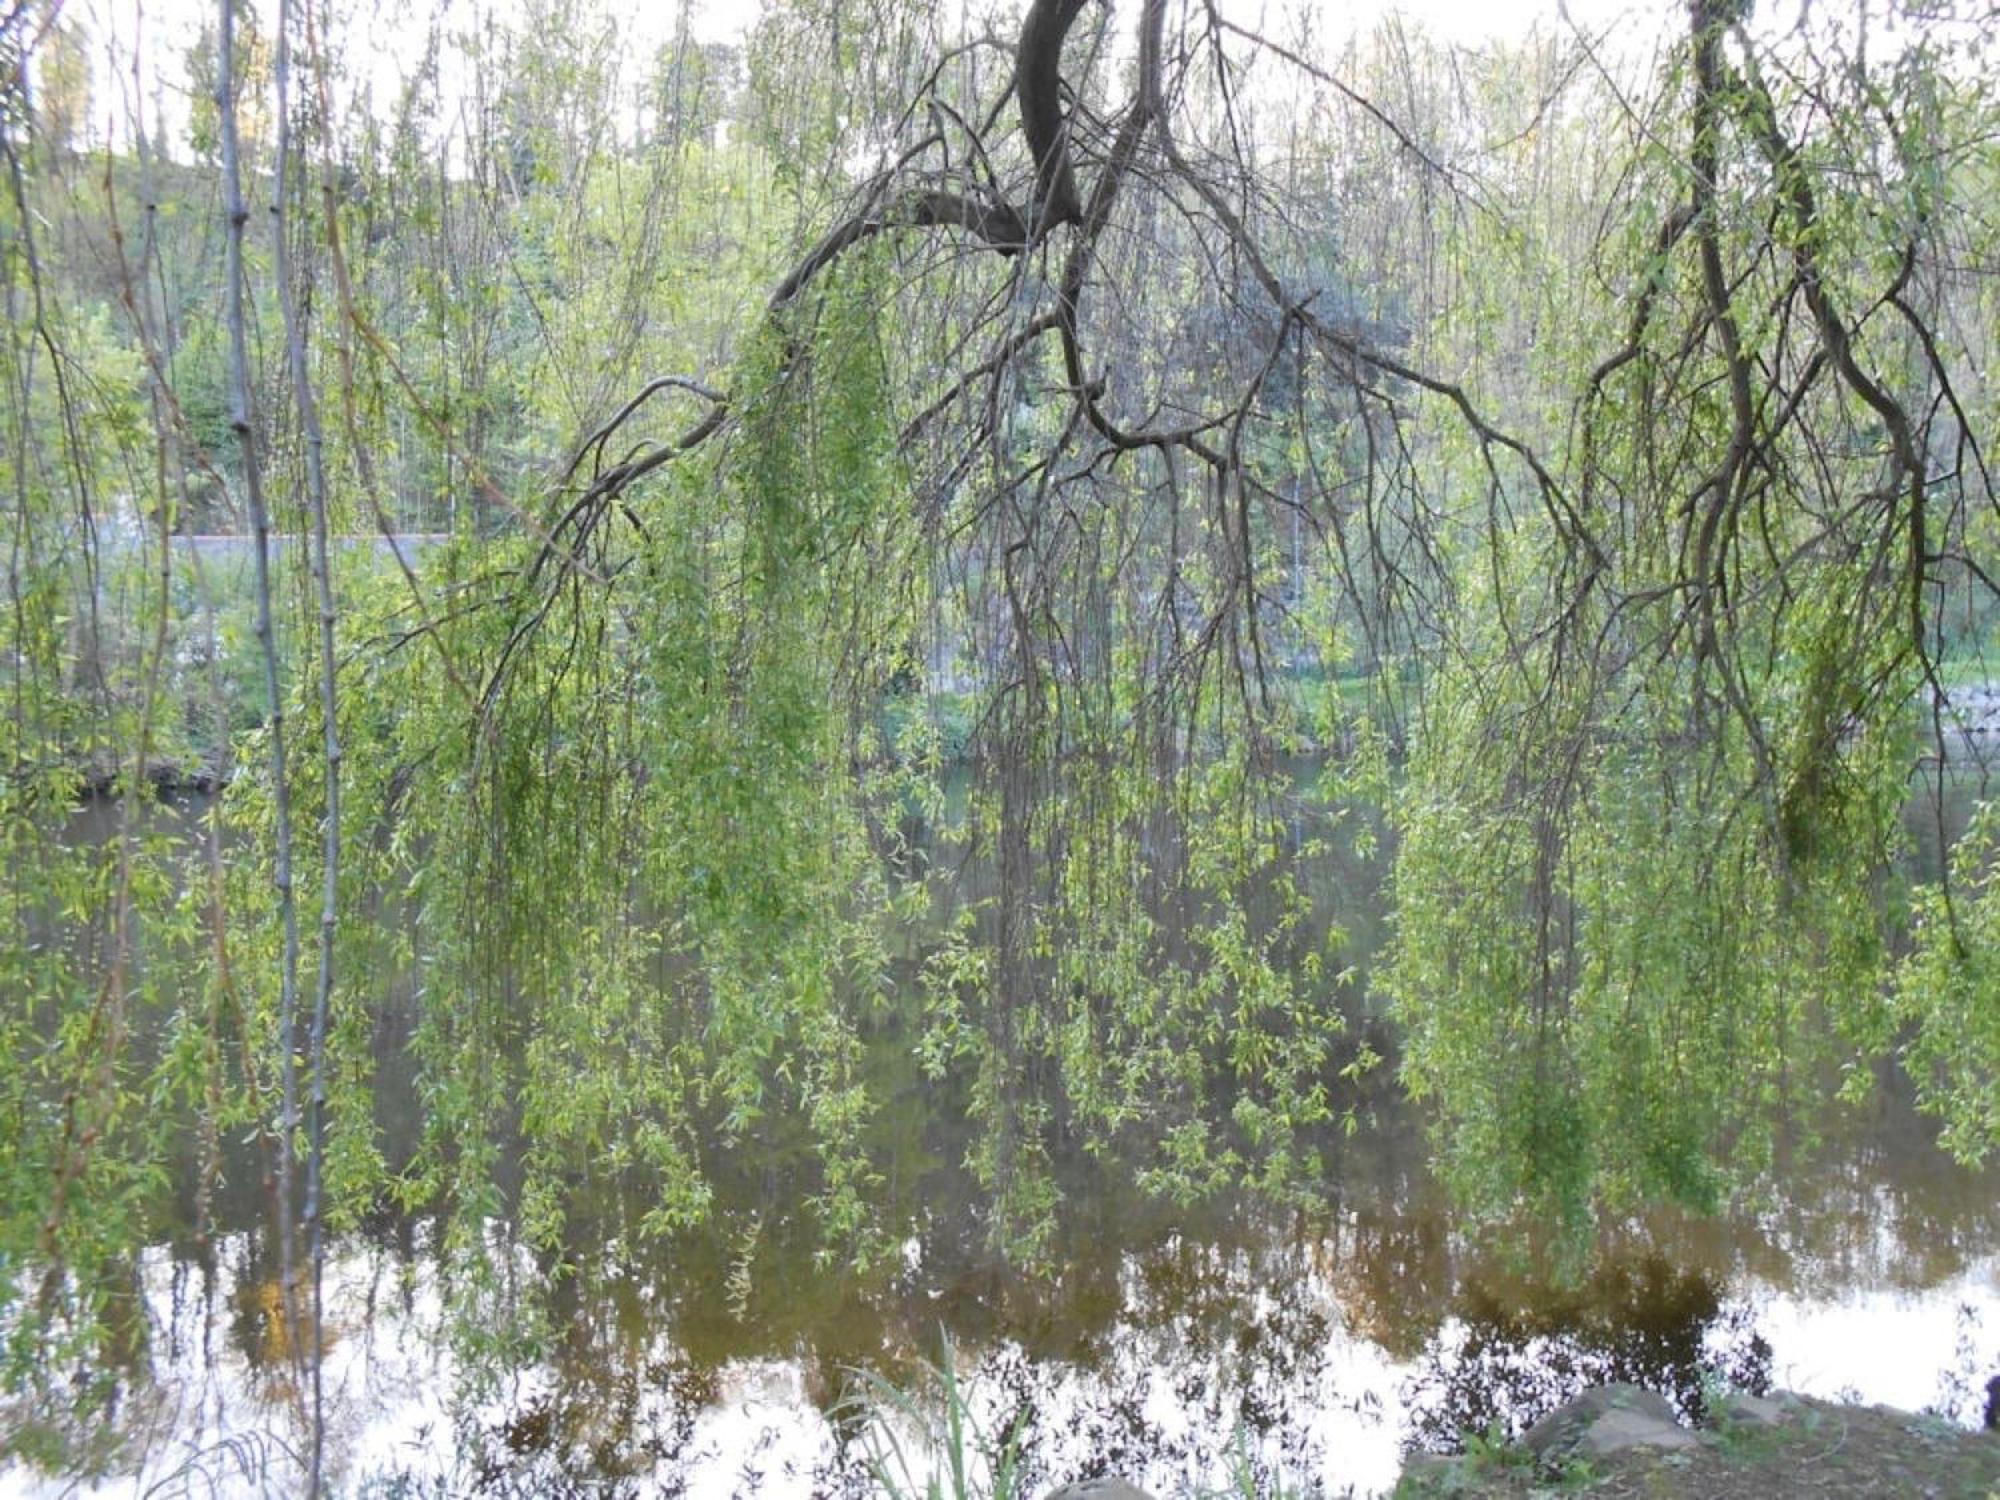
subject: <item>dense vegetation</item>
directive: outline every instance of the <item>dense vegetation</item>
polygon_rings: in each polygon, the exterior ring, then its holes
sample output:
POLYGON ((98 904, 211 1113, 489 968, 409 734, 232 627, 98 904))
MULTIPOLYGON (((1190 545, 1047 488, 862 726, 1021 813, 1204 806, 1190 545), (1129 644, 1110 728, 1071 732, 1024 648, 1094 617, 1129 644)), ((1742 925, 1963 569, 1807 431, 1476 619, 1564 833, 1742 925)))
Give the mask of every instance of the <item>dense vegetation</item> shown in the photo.
POLYGON ((1833 1084, 1852 1101, 1899 1061, 1963 1160, 2000 1145, 2000 900, 1984 804, 1934 882, 1904 884, 1905 803, 1951 775, 1953 690, 1982 684, 1993 615, 2000 109, 1977 28, 1808 10, 1785 30, 1708 0, 1641 65, 1583 29, 1466 55, 1393 25, 1333 56, 1303 11, 1264 34, 1223 7, 1044 0, 952 22, 924 4, 771 3, 740 49, 677 37, 649 56, 582 0, 538 0, 468 36, 437 28, 394 99, 368 88, 368 39, 306 3, 254 18, 227 0, 190 54, 116 76, 60 8, 23 2, 0 22, 7 585, 0 666, 0 1317, 9 1389, 89 1410, 131 1317, 128 1267, 177 1171, 208 1201, 250 1143, 266 1179, 289 1347, 314 1370, 325 1245, 386 1202, 436 1214, 467 1339, 535 1339, 535 1306, 494 1233, 563 1271, 579 1205, 645 1204, 599 1235, 669 1237, 709 1211, 713 1153, 746 1135, 792 1142, 828 1257, 884 1256, 878 1126, 911 1062, 966 1133, 994 1244, 1033 1263, 1062 1205, 1048 1153, 1061 1137, 1168 1199, 1241 1189, 1295 1203, 1326 1191, 1366 1072, 1391 1052, 1461 1200, 1490 1219, 1590 1216, 1662 1199, 1708 1209, 1759 1190, 1833 1084), (1390 864, 1394 938, 1365 980, 1299 866, 1329 838, 1390 864), (422 1127, 414 1154, 389 1151, 377 1104, 390 991, 422 1127), (159 780, 225 782, 189 839, 141 794, 159 780), (108 841, 69 835, 87 790, 115 799, 108 841), (162 120, 146 68, 187 86, 186 122, 162 120))

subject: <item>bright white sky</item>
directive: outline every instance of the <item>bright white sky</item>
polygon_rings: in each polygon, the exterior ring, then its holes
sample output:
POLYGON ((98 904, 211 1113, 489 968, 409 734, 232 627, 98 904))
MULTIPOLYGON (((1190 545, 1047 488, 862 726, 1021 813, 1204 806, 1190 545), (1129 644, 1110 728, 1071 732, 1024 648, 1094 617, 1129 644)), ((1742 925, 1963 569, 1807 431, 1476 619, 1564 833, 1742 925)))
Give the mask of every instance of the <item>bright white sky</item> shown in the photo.
MULTIPOLYGON (((1324 56, 1337 56, 1349 34, 1370 33, 1389 15, 1399 13, 1442 40, 1473 48, 1497 40, 1582 31, 1600 41, 1609 57, 1645 64, 1665 37, 1684 27, 1685 0, 1228 0, 1231 13, 1274 36, 1296 36, 1304 19, 1324 56)), ((170 141, 185 138, 187 55, 220 0, 58 0, 69 17, 81 20, 92 40, 94 84, 92 138, 128 139, 136 89, 150 134, 164 121, 170 141)), ((472 34, 489 17, 519 16, 525 0, 311 0, 345 41, 352 88, 366 87, 385 105, 397 96, 407 71, 420 60, 431 19, 442 15, 446 36, 472 34)), ((757 17, 763 0, 594 0, 620 21, 627 59, 647 58, 674 36, 684 9, 700 42, 740 40, 757 17)), ((1867 28, 1871 55, 1897 52, 1916 29, 1896 14, 1915 0, 1759 0, 1755 26, 1768 36, 1787 34, 1808 14, 1816 27, 1867 28)), ((259 12, 269 35, 278 0, 237 0, 259 12)), ((1005 0, 957 0, 984 10, 1005 0)), ((1930 7, 1940 17, 1953 13, 1952 0, 1930 7)), ((1134 0, 1108 0, 1127 17, 1134 0)), ((452 73, 446 72, 443 92, 453 93, 452 73)))
MULTIPOLYGON (((1397 10, 1437 36, 1470 46, 1539 29, 1546 33, 1574 25, 1646 49, 1663 26, 1680 26, 1681 0, 1326 0, 1246 0, 1232 7, 1250 24, 1269 22, 1274 36, 1293 30, 1282 19, 1312 6, 1313 31, 1331 48, 1350 32, 1367 31, 1397 10)), ((139 87, 150 132, 162 118, 177 139, 185 118, 186 54, 218 7, 210 0, 66 0, 66 14, 83 22, 92 37, 94 84, 92 135, 128 136, 137 45, 139 87)), ((518 13, 521 0, 319 0, 333 11, 338 32, 346 37, 353 74, 370 80, 376 99, 392 99, 405 71, 418 59, 429 20, 442 4, 447 32, 471 32, 485 16, 518 13)), ((606 0, 626 31, 629 56, 644 57, 674 34, 682 7, 673 0, 606 0)), ((695 36, 703 42, 738 40, 755 20, 761 0, 690 0, 689 15, 695 36)), ((238 0, 260 11, 269 35, 277 0, 238 0)), ((1792 13, 1805 0, 1780 0, 1766 9, 1792 13)))

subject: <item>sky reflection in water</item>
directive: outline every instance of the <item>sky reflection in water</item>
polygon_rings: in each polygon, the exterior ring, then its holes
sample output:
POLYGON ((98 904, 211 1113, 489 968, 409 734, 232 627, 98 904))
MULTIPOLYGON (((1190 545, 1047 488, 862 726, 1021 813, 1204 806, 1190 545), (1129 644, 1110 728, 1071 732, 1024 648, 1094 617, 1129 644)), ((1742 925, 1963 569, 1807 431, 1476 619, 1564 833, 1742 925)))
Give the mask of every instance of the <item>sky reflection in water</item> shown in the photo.
MULTIPOLYGON (((1402 1157, 1419 1149, 1412 1129, 1384 1130, 1347 1206, 1316 1225, 1247 1212, 1191 1216, 1124 1202, 1079 1211, 1054 1277, 1024 1279, 975 1251, 958 1213, 918 1221, 897 1265, 869 1278, 813 1270, 809 1251, 775 1232, 731 1308, 720 1269, 743 1244, 721 1231, 645 1257, 608 1250, 558 1297, 540 1358, 453 1349, 428 1224, 401 1220, 343 1248, 328 1273, 330 1442, 340 1494, 796 1496, 867 1493, 868 1423, 838 1403, 861 1365, 920 1389, 941 1330, 950 1332, 967 1405, 988 1434, 1018 1422, 1033 1492, 1091 1472, 1123 1472, 1168 1495, 1221 1486, 1236 1447, 1260 1470, 1368 1495, 1391 1486, 1406 1447, 1445 1447, 1464 1430, 1517 1429, 1585 1384, 1618 1377, 1654 1386, 1691 1413, 1713 1380, 1934 1409, 1971 1424, 1986 1377, 2000 1366, 2000 1198, 1994 1174, 1959 1173, 1936 1155, 1921 1124, 1893 1103, 1816 1165, 1789 1205, 1758 1220, 1697 1221, 1667 1214, 1608 1228, 1591 1271, 1564 1288, 1451 1231, 1434 1187, 1402 1157)), ((259 1464, 278 1467, 292 1424, 272 1282, 260 1247, 237 1234, 210 1259, 157 1246, 138 1267, 151 1319, 116 1416, 142 1466, 80 1489, 0 1469, 0 1494, 130 1495, 177 1471, 222 1494, 257 1493, 259 1464)), ((892 1435, 920 1466, 918 1434, 893 1423, 872 1434, 881 1452, 892 1435)), ((525 1251, 505 1249, 496 1230, 492 1254, 524 1277, 539 1274, 525 1251)))

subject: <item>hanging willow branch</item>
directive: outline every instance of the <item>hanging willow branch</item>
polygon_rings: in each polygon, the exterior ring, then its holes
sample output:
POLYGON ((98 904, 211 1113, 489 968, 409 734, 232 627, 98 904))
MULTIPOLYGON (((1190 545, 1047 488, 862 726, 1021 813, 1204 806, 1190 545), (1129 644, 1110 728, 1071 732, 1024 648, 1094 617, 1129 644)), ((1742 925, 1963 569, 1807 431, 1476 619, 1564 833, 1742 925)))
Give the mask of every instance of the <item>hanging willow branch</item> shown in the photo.
MULTIPOLYGON (((1917 214, 1892 266, 1829 246, 1828 196, 1731 3, 1696 0, 1652 119, 1634 120, 1627 172, 1641 232, 1628 246, 1606 230, 1569 273, 1593 325, 1505 349, 1521 398, 1452 366, 1449 330, 1416 354, 1412 333, 1359 315, 1310 213, 1277 195, 1242 124, 1225 42, 1321 83, 1387 133, 1393 158, 1476 217, 1491 196, 1410 125, 1296 53, 1201 7, 1142 0, 1115 69, 1082 0, 1036 0, 1026 8, 1004 85, 952 98, 934 69, 876 149, 880 163, 764 299, 756 347, 778 352, 736 383, 678 374, 649 381, 575 448, 481 701, 485 728, 541 629, 588 558, 616 577, 607 519, 649 520, 639 483, 686 454, 720 451, 721 495, 811 419, 826 331, 851 288, 893 265, 896 287, 878 313, 922 325, 865 331, 870 356, 904 360, 890 389, 904 519, 964 593, 959 631, 985 674, 975 761, 997 873, 991 1055, 1018 1062, 1028 1005, 1058 1006, 1038 907, 1081 819, 1056 793, 1088 754, 1181 770, 1219 742, 1258 764, 1246 802, 1278 784, 1268 749, 1291 724, 1267 674, 1292 600, 1273 581, 1272 538, 1287 517, 1329 542, 1333 630, 1360 622, 1365 669, 1419 680, 1412 736, 1462 736, 1463 757, 1440 753, 1427 789, 1493 820, 1444 849, 1501 849, 1519 828, 1532 831, 1500 888, 1510 922, 1527 894, 1519 968, 1485 994, 1459 972, 1409 980, 1410 993, 1435 985, 1439 1034, 1477 1005, 1528 1004, 1532 1083, 1555 1113, 1523 1127, 1538 1142, 1563 1109, 1567 1015, 1590 971, 1591 921, 1624 916, 1613 898, 1585 908, 1578 854, 1632 786, 1713 812, 1686 904, 1725 927, 1771 892, 1776 924, 1832 865, 1873 869, 1893 835, 1861 816, 1919 673, 1942 715, 1931 593, 1941 581, 1931 426, 1942 409, 1970 428, 1912 292, 1930 222, 1917 214), (700 404, 663 437, 646 432, 670 402, 700 404), (1909 347, 1909 380, 1878 340, 1885 325, 1909 347)), ((1482 359, 1495 314, 1480 304, 1464 352, 1482 359)), ((1470 243, 1504 249, 1518 226, 1474 223, 1470 243)), ((1666 1000, 1703 1015, 1705 975, 1666 1000)), ((1722 1105, 1686 1133, 1727 1138, 1722 1105)), ((1982 469, 1980 438, 1962 430, 1957 445, 1982 469)), ((573 630, 558 676, 584 652, 573 630)), ((1775 983, 1768 1012, 1792 1025, 1775 983)))

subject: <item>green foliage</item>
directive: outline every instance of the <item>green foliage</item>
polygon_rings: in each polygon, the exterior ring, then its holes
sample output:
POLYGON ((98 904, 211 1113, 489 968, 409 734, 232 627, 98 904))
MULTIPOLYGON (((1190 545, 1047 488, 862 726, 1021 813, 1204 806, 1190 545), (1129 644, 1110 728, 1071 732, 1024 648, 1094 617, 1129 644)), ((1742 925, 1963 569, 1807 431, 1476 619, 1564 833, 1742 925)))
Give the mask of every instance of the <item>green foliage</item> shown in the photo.
POLYGON ((382 764, 425 767, 424 784, 453 791, 396 811, 426 979, 416 1045, 425 1081, 427 1142, 403 1191, 443 1197, 461 1220, 490 1215, 502 1121, 517 1117, 526 1171, 520 1214, 529 1243, 556 1252, 573 1193, 596 1181, 645 1185, 637 1234, 665 1234, 706 1211, 699 1141, 739 1139, 797 1111, 823 1168, 815 1203, 832 1245, 867 1254, 873 1174, 860 1145, 874 1107, 860 1080, 859 1024, 879 1002, 887 889, 844 770, 860 732, 841 704, 839 673, 870 670, 883 642, 899 638, 894 613, 855 616, 855 575, 884 544, 893 489, 866 357, 855 359, 859 296, 829 311, 810 399, 745 369, 747 425, 772 424, 766 462, 723 473, 706 461, 677 470, 654 500, 615 591, 563 587, 537 624, 530 607, 470 615, 446 643, 455 660, 491 664, 515 640, 505 690, 468 740, 452 724, 465 708, 440 695, 428 664, 410 651, 376 687, 373 722, 356 726, 382 764))
MULTIPOLYGON (((1700 702, 1702 663, 1639 658, 1600 679, 1506 647, 1497 622, 1490 637, 1499 663, 1476 656, 1427 684, 1423 733, 1396 801, 1395 938, 1381 985, 1407 1030, 1404 1077, 1416 1093, 1435 1100, 1445 1166, 1464 1197, 1494 1217, 1522 1213, 1583 1227, 1599 1207, 1617 1212, 1661 1197, 1710 1211, 1765 1169, 1778 1131, 1810 1129, 1812 1100, 1849 1045, 1879 1036, 1890 911, 1885 875, 1901 849, 1910 715, 1884 708, 1863 726, 1851 709, 1858 683, 1892 670, 1842 636, 1836 660, 1804 626, 1805 603, 1789 626, 1799 648, 1778 654, 1742 690, 1756 706, 1756 729, 1719 707, 1707 725, 1690 724, 1687 704, 1700 702), (1766 771, 1786 767, 1775 790, 1766 771)), ((1833 601, 1849 596, 1836 569, 1817 581, 1833 601)), ((1518 605, 1533 584, 1495 591, 1518 605)))
POLYGON ((1896 966, 1893 1014, 1902 1034, 1902 1060, 1916 1084, 1919 1102, 1943 1121, 1939 1143, 1959 1161, 1977 1165, 2000 1145, 2000 970, 1996 970, 1996 954, 2000 954, 2000 889, 1995 886, 1996 814, 1992 803, 1982 801, 1951 855, 1945 879, 1916 891, 1911 918, 1914 939, 1910 953, 1896 966))
MULTIPOLYGON (((1509 400, 1568 434, 1566 500, 1463 440, 1442 444, 1441 485, 1515 517, 1511 526, 1467 525, 1451 560, 1455 614, 1425 690, 1404 787, 1396 794, 1395 939, 1380 983, 1406 1030, 1405 1081, 1433 1102, 1443 1165, 1462 1198, 1493 1217, 1553 1218, 1574 1228, 1661 1197, 1710 1210, 1754 1186, 1784 1140, 1810 1139, 1822 1090, 1858 1099, 1902 1026, 1939 1007, 1906 1054, 1955 1148, 1967 1154, 1991 1088, 1948 910, 1940 891, 1917 895, 1920 958, 1893 968, 1916 713, 1945 636, 1907 572, 1911 530, 1971 524, 1903 486, 1881 402, 1926 357, 1914 323, 1869 315, 1916 226, 1960 221, 1947 184, 1952 90, 1921 64, 1879 81, 1898 106, 1847 110, 1790 156, 1770 145, 1771 122, 1794 104, 1746 69, 1703 107, 1692 71, 1669 78, 1668 109, 1708 111, 1710 139, 1635 129, 1628 148, 1603 150, 1619 201, 1712 204, 1689 228, 1632 215, 1583 262, 1560 247, 1568 207, 1557 190, 1530 189, 1541 209, 1464 231, 1470 263, 1503 263, 1527 281, 1533 364, 1513 367, 1533 389, 1509 400), (1844 351, 1817 349, 1783 313, 1807 272, 1816 294, 1854 323, 1844 351), (1790 256, 1767 268, 1756 224, 1768 212, 1790 256), (1888 156, 1902 166, 1849 183, 1838 163, 1888 156), (1633 289, 1616 304, 1591 295, 1593 276, 1633 289), (1690 164, 1706 148, 1726 164, 1712 183, 1690 164)), ((1510 315, 1476 303, 1450 313, 1437 337, 1486 342, 1510 315)), ((1969 879, 1982 856, 1961 850, 1953 883, 1969 879)))
MULTIPOLYGON (((39 329, 11 324, 5 351, 18 400, 9 415, 10 562, 0 659, 0 838, 0 1039, 10 1061, 0 1081, 0 1379, 9 1389, 63 1393, 71 1417, 39 1435, 69 1462, 96 1453, 91 1422, 146 1353, 133 1255, 166 1188, 177 1130, 163 1106, 186 1098, 205 1067, 187 1044, 155 1045, 152 1027, 175 1010, 166 968, 193 940, 192 924, 177 895, 178 830, 142 806, 149 756, 174 744, 161 691, 163 638, 129 623, 159 618, 159 569, 112 570, 104 553, 74 545, 77 532, 118 518, 106 498, 143 448, 130 357, 90 308, 67 321, 48 308, 39 329), (20 380, 42 362, 38 331, 63 340, 62 379, 20 380), (78 808, 89 779, 125 795, 110 807, 78 808), (79 824, 95 819, 100 838, 73 838, 79 824)), ((19 197, 0 207, 8 274, 30 277, 19 197)))

